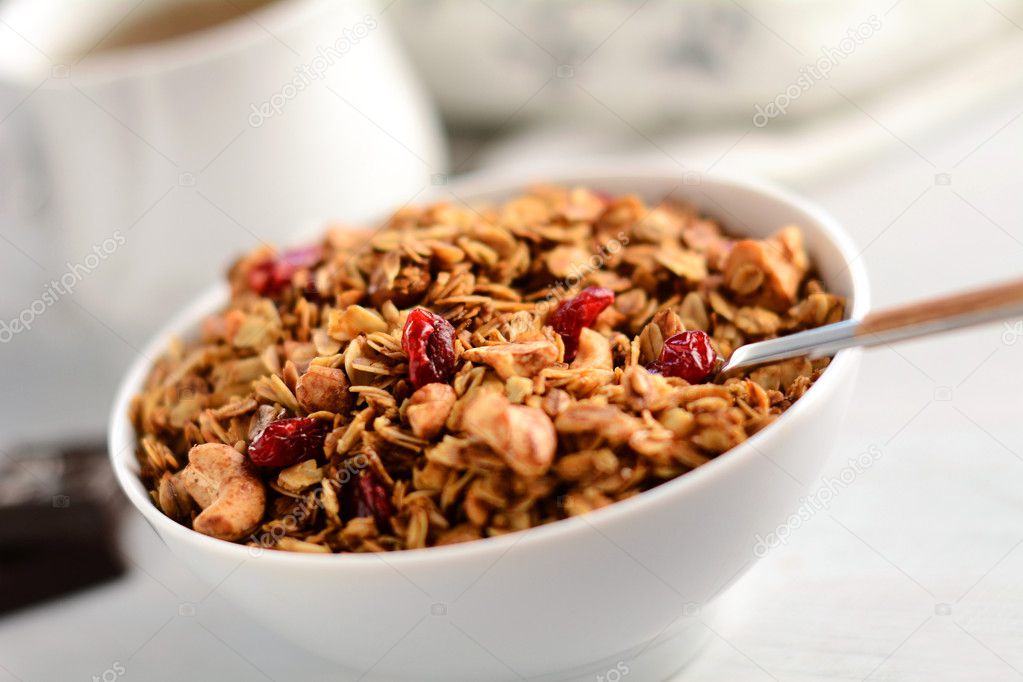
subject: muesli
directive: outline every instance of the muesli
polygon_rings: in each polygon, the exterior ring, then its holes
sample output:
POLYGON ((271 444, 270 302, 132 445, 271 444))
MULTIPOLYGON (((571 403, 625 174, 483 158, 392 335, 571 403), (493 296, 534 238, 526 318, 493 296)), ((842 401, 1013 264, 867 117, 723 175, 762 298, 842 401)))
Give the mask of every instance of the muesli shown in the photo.
POLYGON ((400 210, 374 233, 332 227, 319 244, 280 253, 264 247, 238 260, 229 271, 232 296, 226 308, 205 321, 198 340, 174 343, 155 365, 131 409, 143 479, 162 512, 199 532, 228 541, 298 552, 363 552, 423 548, 506 534, 587 512, 641 493, 710 461, 769 425, 810 387, 829 362, 794 358, 724 380, 714 376, 719 361, 739 345, 839 321, 845 304, 815 279, 797 226, 783 226, 761 241, 731 236, 715 220, 668 198, 652 206, 635 196, 612 196, 584 188, 538 187, 499 206, 472 207, 450 202, 400 210))

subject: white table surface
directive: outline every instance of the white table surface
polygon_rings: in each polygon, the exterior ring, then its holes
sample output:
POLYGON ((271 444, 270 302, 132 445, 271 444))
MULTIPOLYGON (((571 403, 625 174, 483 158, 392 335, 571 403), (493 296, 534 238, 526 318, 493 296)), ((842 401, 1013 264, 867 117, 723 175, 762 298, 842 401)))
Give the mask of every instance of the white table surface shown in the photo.
MULTIPOLYGON (((881 457, 761 561, 726 595, 725 608, 706 623, 716 633, 712 645, 677 679, 706 681, 961 680, 1009 680, 1023 677, 1023 338, 993 327, 871 352, 866 358, 852 409, 824 476, 837 476, 849 459, 876 446, 881 457)), ((801 183, 799 189, 832 211, 848 228, 863 251, 878 306, 1020 274, 1023 249, 1023 97, 1017 96, 978 111, 946 132, 920 139, 912 129, 890 129, 890 141, 871 164, 843 177, 801 183), (935 184, 938 173, 949 173, 952 184, 935 184)), ((124 545, 134 567, 118 582, 0 620, 0 680, 173 680, 332 679, 332 668, 256 625, 178 565, 138 515, 132 514, 126 523, 124 545)), ((741 160, 742 142, 728 154, 741 160)))

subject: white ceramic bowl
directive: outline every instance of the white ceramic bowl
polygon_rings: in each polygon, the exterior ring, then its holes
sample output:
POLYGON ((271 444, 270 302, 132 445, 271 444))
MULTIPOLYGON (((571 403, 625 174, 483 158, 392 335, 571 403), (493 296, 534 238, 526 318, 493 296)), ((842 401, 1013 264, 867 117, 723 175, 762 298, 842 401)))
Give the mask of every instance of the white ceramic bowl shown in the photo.
MULTIPOLYGON (((829 451, 851 395, 859 361, 859 351, 841 351, 817 383, 773 425, 703 467, 631 499, 583 516, 506 536, 451 546, 376 555, 314 555, 256 550, 204 536, 168 519, 152 504, 137 476, 134 430, 126 416, 130 400, 171 335, 190 335, 204 316, 225 303, 225 291, 218 288, 182 314, 151 342, 124 380, 114 406, 110 426, 110 453, 117 477, 126 494, 178 558, 242 610, 281 635, 339 663, 343 675, 366 680, 536 680, 616 679, 627 672, 638 680, 664 679, 688 660, 707 634, 699 613, 757 559, 757 536, 767 536, 794 512, 829 451)), ((466 201, 501 199, 538 180, 583 184, 613 193, 635 192, 652 201, 669 194, 697 205, 738 233, 761 237, 790 222, 802 227, 811 256, 830 289, 850 298, 849 315, 862 317, 868 306, 867 282, 849 240, 829 215, 782 190, 755 182, 683 175, 677 173, 615 170, 570 172, 536 177, 477 177, 438 191, 466 201)))

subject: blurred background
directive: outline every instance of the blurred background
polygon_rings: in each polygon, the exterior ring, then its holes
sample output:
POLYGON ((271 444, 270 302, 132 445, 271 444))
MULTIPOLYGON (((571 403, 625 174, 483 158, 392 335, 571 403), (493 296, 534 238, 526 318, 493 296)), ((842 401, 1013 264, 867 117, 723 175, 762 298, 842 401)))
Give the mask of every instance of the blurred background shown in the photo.
MULTIPOLYGON (((258 245, 298 243, 330 222, 356 223, 437 195, 466 172, 520 167, 542 180, 545 168, 611 160, 671 169, 694 182, 708 172, 752 174, 785 184, 824 206, 848 228, 872 277, 875 307, 1020 275, 1023 251, 1023 4, 1013 0, 948 1, 584 0, 0 0, 0 489, 0 591, 13 593, 33 575, 50 584, 6 601, 14 614, 0 619, 0 679, 238 679, 329 678, 330 670, 241 619, 179 568, 139 519, 107 505, 113 495, 96 456, 118 380, 158 327, 221 276, 233 257, 258 245), (36 599, 117 574, 124 575, 100 588, 27 609, 36 599), (33 643, 60 637, 67 654, 56 662, 33 643), (96 523, 71 529, 65 520, 78 503, 96 523), (120 541, 107 540, 110 518, 124 520, 120 541)), ((878 351, 869 357, 833 469, 875 445, 886 455, 824 514, 764 560, 738 590, 742 615, 715 629, 719 645, 696 664, 691 679, 1010 679, 1023 676, 1022 565, 1023 449, 1018 382, 1023 366, 1023 321, 878 351)))

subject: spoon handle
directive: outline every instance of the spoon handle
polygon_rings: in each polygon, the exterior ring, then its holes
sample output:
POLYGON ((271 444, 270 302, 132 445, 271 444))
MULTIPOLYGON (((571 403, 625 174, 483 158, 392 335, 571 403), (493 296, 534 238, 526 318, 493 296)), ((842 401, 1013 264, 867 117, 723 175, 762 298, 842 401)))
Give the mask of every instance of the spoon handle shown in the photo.
POLYGON ((940 297, 868 314, 861 320, 847 320, 783 337, 745 345, 737 349, 720 372, 726 373, 756 365, 805 355, 814 358, 828 356, 842 349, 856 346, 869 347, 1016 317, 1023 317, 1023 279, 963 293, 940 297))
POLYGON ((857 334, 884 336, 894 334, 896 339, 908 338, 907 333, 917 336, 937 331, 955 329, 1023 314, 1023 279, 959 294, 949 295, 868 314, 861 322, 857 334))

